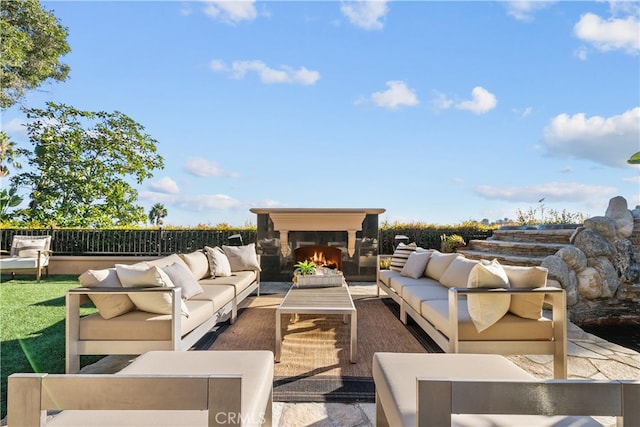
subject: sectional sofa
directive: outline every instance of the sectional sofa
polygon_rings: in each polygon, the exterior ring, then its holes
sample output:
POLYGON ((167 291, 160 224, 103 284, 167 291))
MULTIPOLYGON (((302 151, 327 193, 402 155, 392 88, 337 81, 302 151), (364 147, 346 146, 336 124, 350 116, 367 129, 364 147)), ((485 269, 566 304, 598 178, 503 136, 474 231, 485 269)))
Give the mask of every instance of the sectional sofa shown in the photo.
POLYGON ((88 270, 79 277, 81 287, 68 290, 66 297, 66 373, 76 373, 80 370, 80 355, 140 354, 154 350, 188 350, 216 324, 230 316, 231 322, 236 319, 238 305, 249 295, 254 292, 260 293, 260 262, 253 244, 243 246, 208 247, 188 254, 174 254, 155 260, 129 265, 116 264, 113 268, 98 270, 88 270), (91 303, 98 309, 97 313, 81 317, 81 305, 91 303))
POLYGON ((525 267, 500 265, 497 260, 471 260, 457 253, 446 253, 420 248, 413 244, 400 244, 392 255, 380 255, 377 272, 377 291, 379 297, 381 290, 400 305, 400 320, 406 324, 408 317, 412 318, 433 340, 443 351, 453 353, 525 354, 547 354, 553 356, 554 378, 567 378, 566 299, 564 290, 547 286, 547 269, 540 267, 525 267), (392 258, 389 267, 385 269, 380 267, 383 258, 392 258))

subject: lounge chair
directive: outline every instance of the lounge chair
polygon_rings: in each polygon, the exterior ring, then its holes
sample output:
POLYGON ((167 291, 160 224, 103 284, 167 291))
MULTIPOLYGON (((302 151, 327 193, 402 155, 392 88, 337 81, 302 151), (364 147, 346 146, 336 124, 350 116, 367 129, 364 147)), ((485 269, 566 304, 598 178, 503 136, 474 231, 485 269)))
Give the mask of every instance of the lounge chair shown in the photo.
POLYGON ((602 425, 595 416, 616 417, 617 426, 640 426, 640 381, 544 380, 537 379, 501 355, 471 354, 420 354, 376 353, 373 359, 373 374, 376 390, 376 426, 476 426, 581 426, 602 425))
POLYGON ((223 351, 189 352, 156 351, 144 354, 117 374, 12 374, 8 380, 8 426, 248 426, 271 426, 272 418, 273 354, 269 351, 223 351), (47 415, 47 411, 63 411, 58 413, 47 415))
POLYGON ((48 276, 48 270, 49 260, 51 253, 50 247, 51 243, 51 236, 32 236, 14 235, 12 241, 10 251, 3 251, 7 256, 0 257, 0 271, 5 274, 10 272, 14 278, 16 272, 26 272, 35 271, 37 282, 40 282, 42 271, 48 276))

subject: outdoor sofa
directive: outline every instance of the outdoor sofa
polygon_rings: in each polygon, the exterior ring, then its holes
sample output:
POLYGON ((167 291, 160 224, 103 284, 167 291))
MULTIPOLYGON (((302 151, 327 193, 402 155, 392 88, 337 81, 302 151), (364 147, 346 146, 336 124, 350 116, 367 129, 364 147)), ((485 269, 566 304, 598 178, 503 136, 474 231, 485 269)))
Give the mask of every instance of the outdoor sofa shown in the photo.
POLYGON ((615 417, 615 423, 619 426, 640 426, 640 381, 608 380, 538 380, 503 356, 482 354, 446 354, 374 353, 372 369, 376 392, 376 425, 380 427, 387 426, 418 426, 422 427, 463 426, 486 427, 510 426, 594 426, 609 425, 611 421, 600 417, 615 417))
POLYGON ((406 245, 401 243, 392 255, 379 255, 379 261, 385 258, 391 258, 389 268, 383 269, 378 261, 377 276, 377 292, 380 297, 380 289, 400 305, 400 320, 406 324, 408 315, 447 353, 529 354, 545 354, 554 355, 553 372, 555 378, 567 378, 566 299, 564 290, 547 286, 547 269, 542 267, 526 267, 501 265, 495 260, 471 260, 457 253, 447 253, 419 248, 414 244, 406 245), (551 315, 543 315, 543 307, 551 310, 551 315))
POLYGON ((17 427, 30 426, 193 426, 272 426, 273 369, 274 359, 272 351, 218 351, 196 352, 152 351, 142 355, 117 374, 72 374, 52 375, 44 373, 14 374, 8 378, 8 425, 17 427))
POLYGON ((140 354, 154 350, 188 350, 219 322, 230 316, 230 322, 235 321, 239 304, 254 291, 260 293, 260 262, 255 250, 255 243, 244 246, 209 247, 187 254, 173 254, 156 260, 143 262, 128 266, 117 264, 112 268, 100 270, 89 270, 78 277, 81 287, 68 290, 66 297, 66 373, 76 373, 80 370, 80 355, 140 354), (86 316, 80 316, 80 307, 87 302, 92 302, 99 312, 86 316))

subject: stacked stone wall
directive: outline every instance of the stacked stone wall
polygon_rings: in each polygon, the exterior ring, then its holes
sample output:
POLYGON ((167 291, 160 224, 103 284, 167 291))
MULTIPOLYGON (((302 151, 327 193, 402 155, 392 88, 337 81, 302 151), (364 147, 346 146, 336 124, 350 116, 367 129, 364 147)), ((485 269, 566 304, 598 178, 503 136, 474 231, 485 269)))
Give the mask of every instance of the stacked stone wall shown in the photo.
POLYGON ((577 228, 571 237, 570 245, 545 258, 541 265, 549 270, 549 282, 551 286, 561 286, 566 292, 570 319, 577 323, 615 318, 621 320, 628 317, 640 320, 640 206, 632 211, 628 209, 626 200, 619 196, 611 199, 605 215, 590 218, 584 222, 583 226, 577 228))

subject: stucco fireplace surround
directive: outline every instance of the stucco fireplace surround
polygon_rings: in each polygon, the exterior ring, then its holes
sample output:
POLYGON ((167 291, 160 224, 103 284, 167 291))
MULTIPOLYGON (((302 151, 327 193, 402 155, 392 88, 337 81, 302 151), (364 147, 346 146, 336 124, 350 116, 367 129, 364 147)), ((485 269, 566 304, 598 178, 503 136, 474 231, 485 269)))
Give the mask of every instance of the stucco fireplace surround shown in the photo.
POLYGON ((383 209, 291 208, 251 208, 251 212, 257 214, 257 249, 261 257, 261 280, 266 281, 287 281, 291 279, 295 262, 295 250, 301 247, 314 245, 339 248, 342 253, 340 267, 348 281, 375 281, 376 260, 378 253, 378 216, 386 211, 383 209))

